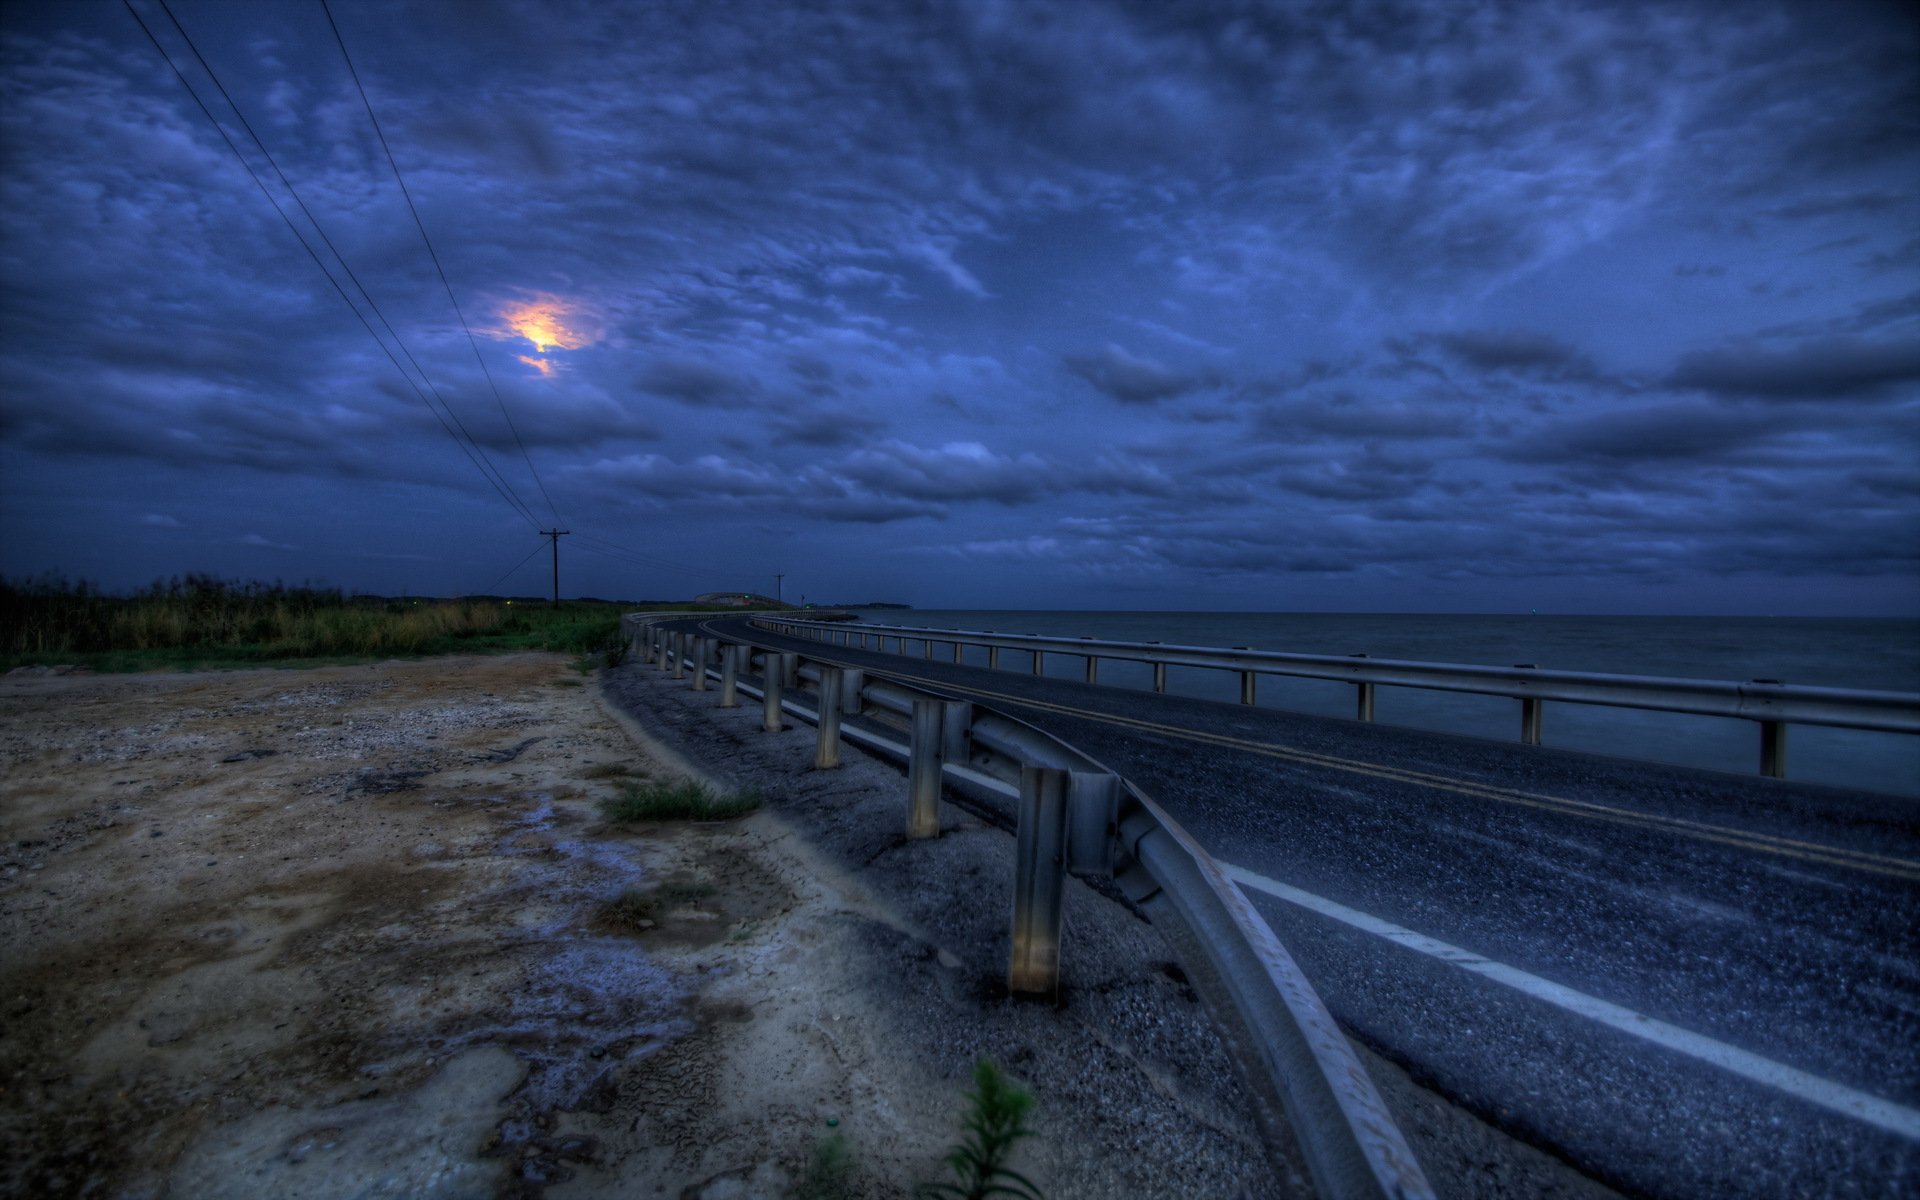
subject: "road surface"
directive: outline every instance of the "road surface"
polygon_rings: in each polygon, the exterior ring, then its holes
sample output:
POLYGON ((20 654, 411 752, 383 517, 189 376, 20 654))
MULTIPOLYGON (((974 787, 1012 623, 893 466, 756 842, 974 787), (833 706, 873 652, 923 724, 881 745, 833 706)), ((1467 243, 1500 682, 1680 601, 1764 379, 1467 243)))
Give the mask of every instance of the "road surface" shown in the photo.
POLYGON ((750 632, 743 618, 710 618, 680 626, 787 649, 988 705, 1069 741, 1142 787, 1231 870, 1349 1033, 1496 1125, 1621 1189, 1659 1197, 1920 1195, 1920 803, 1884 796, 1329 719, 1025 674, 1025 655, 1003 655, 1016 669, 995 671, 750 632))

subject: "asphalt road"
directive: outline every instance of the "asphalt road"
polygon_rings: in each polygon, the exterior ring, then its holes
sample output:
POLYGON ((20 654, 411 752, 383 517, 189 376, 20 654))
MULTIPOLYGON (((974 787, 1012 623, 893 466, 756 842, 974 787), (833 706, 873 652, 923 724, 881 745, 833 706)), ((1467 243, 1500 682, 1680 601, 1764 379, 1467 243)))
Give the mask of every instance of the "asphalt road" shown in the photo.
MULTIPOLYGON (((1142 787, 1233 871, 1349 1033, 1495 1125, 1628 1192, 1665 1197, 1920 1196, 1920 802, 1030 676, 1024 655, 1004 656, 1015 669, 996 671, 751 633, 752 639, 985 703, 1073 743, 1142 787)), ((707 631, 748 636, 739 617, 702 620, 707 631)))

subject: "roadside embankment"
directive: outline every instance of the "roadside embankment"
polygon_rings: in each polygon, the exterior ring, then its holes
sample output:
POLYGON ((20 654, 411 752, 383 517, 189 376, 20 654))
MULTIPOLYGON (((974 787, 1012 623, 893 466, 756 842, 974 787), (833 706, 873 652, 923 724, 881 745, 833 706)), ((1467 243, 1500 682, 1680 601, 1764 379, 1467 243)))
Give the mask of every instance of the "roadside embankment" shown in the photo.
POLYGON ((1060 1002, 1009 997, 1006 986, 1014 840, 991 816, 942 803, 939 838, 906 838, 906 785, 900 770, 845 747, 838 768, 814 771, 815 730, 790 718, 786 732, 764 733, 758 703, 722 710, 716 691, 695 692, 651 666, 633 664, 602 674, 606 694, 673 749, 708 768, 727 786, 759 789, 805 845, 818 876, 889 919, 848 918, 861 944, 844 966, 864 994, 877 998, 878 1020, 866 1033, 912 1094, 951 1095, 964 1085, 972 1061, 985 1055, 1008 1068, 1036 1097, 1035 1138, 1022 1165, 1051 1197, 1259 1197, 1309 1194, 1301 1163, 1270 1156, 1228 1053, 1205 1009, 1159 934, 1131 911, 1073 879, 1067 885, 1060 1002))
MULTIPOLYGON (((528 654, 279 671, 123 676, 22 674, 0 684, 0 1137, 9 1147, 0 1193, 55 1196, 780 1196, 825 1183, 824 1195, 893 1196, 934 1177, 955 1137, 972 1060, 987 1054, 1038 1096, 1037 1137, 1019 1161, 1052 1196, 1291 1194, 1300 1181, 1274 1175, 1198 1005, 1131 917, 1072 909, 1075 989, 1061 1008, 1008 1001, 995 982, 1002 962, 943 924, 955 918, 989 941, 1004 918, 1005 835, 958 816, 938 845, 901 846, 883 816, 899 798, 900 776, 878 765, 765 778, 766 810, 737 822, 623 827, 602 820, 598 801, 687 770, 555 654, 528 654), (888 885, 876 888, 847 850, 862 838, 888 885), (829 1143, 847 1149, 846 1165, 823 1176, 815 1162, 829 1143)), ((722 759, 730 783, 750 783, 754 756, 811 735, 793 733, 722 759)), ((636 695, 632 668, 607 674, 627 707, 636 695)))

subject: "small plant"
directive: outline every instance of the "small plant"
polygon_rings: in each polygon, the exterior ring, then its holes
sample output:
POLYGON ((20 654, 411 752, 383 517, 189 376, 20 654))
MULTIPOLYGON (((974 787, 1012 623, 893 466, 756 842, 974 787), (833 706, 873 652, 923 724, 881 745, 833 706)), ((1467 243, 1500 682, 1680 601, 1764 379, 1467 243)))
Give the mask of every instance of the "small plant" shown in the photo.
POLYGON ((608 820, 621 824, 669 820, 710 821, 732 819, 753 811, 760 806, 759 795, 751 791, 722 796, 694 779, 641 784, 622 783, 620 796, 600 801, 601 812, 608 820))
POLYGON ((651 927, 657 908, 657 898, 632 888, 623 892, 603 908, 602 915, 606 922, 620 929, 635 932, 651 927))
POLYGON ((852 1194, 851 1179, 853 1160, 851 1147, 843 1132, 835 1131, 815 1144, 805 1173, 790 1193, 791 1200, 842 1200, 852 1194))
POLYGON ((962 1141, 944 1159, 959 1181, 923 1184, 918 1191, 921 1196, 982 1200, 995 1196, 1008 1196, 1023 1200, 1045 1200, 1036 1185, 1006 1165, 1016 1144, 1032 1135, 1025 1122, 1034 1102, 1029 1092, 1008 1083, 990 1060, 982 1059, 974 1067, 975 1090, 966 1094, 970 1107, 964 1120, 962 1141))

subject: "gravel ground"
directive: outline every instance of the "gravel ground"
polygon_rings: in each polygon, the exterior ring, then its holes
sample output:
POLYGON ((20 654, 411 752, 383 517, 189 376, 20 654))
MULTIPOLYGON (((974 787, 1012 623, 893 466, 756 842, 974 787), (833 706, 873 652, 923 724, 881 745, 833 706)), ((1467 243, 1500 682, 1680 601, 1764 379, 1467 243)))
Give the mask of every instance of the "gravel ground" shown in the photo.
MULTIPOLYGON (((550 654, 315 669, 130 676, 18 674, 0 680, 0 1132, 0 1195, 99 1197, 750 1197, 795 1195, 820 1147, 836 1139, 851 1155, 826 1196, 899 1197, 940 1174, 975 1059, 990 1056, 1036 1095, 1035 1130, 1017 1162, 1052 1197, 1279 1197, 1308 1193, 1291 1146, 1269 1151, 1209 1018, 1152 926, 1084 885, 1069 883, 1063 993, 1057 1004, 1009 997, 1004 989, 1012 838, 989 816, 943 805, 940 839, 904 839, 904 779, 848 748, 842 768, 812 771, 812 729, 762 734, 757 708, 732 710, 638 665, 584 679, 550 654), (743 821, 621 829, 602 822, 596 804, 628 782, 705 772, 722 785, 759 788, 767 807, 743 821), (644 921, 616 924, 608 906, 626 894, 645 904, 644 921)), ((1400 1080, 1382 1083, 1422 1148, 1447 1143, 1466 1159, 1499 1157, 1469 1123, 1400 1080)), ((1490 1194, 1550 1194, 1552 1175, 1502 1170, 1490 1194)))
POLYGON ((1021 1167, 1052 1197, 1268 1197, 1310 1195, 1303 1169, 1288 1147, 1270 1154, 1223 1044, 1164 941, 1144 920, 1076 880, 1067 884, 1062 995, 1057 1003, 1008 996, 1004 982, 1009 942, 1012 838, 989 817, 943 803, 939 839, 905 838, 905 781, 899 770, 846 747, 838 769, 813 770, 815 732, 803 724, 774 735, 762 731, 758 704, 720 710, 716 691, 694 692, 650 666, 630 665, 604 675, 606 694, 665 743, 733 786, 759 788, 803 841, 822 875, 891 915, 889 922, 862 922, 860 945, 844 967, 876 1015, 865 1035, 912 1085, 909 1095, 953 1096, 963 1088, 976 1058, 992 1057, 1036 1095, 1035 1139, 1025 1150, 1021 1167))
MULTIPOLYGON (((695 772, 625 713, 650 686, 634 667, 606 674, 619 706, 550 654, 317 669, 130 676, 17 674, 0 681, 0 1136, 0 1195, 108 1197, 782 1196, 795 1193, 822 1143, 839 1137, 852 1154, 829 1196, 899 1196, 940 1173, 975 1057, 991 1055, 1038 1096, 1037 1131, 1020 1162, 1051 1197, 1300 1195, 1299 1173, 1268 1157, 1203 1013, 1148 926, 1088 892, 1070 900, 1069 990, 1061 1006, 1009 1000, 1002 987, 1009 838, 956 809, 937 843, 898 838, 902 777, 877 763, 809 772, 811 733, 755 737, 738 721, 739 753, 708 758, 728 782, 759 785, 769 806, 745 821, 623 830, 601 822, 595 803, 628 781, 695 772), (646 927, 614 925, 607 906, 625 892, 649 904, 646 927)), ((664 713, 685 694, 657 688, 664 713)))
POLYGON ((684 770, 603 706, 595 688, 554 656, 528 655, 310 670, 101 677, 17 674, 0 683, 0 1078, 0 1195, 198 1197, 779 1196, 792 1190, 819 1144, 837 1130, 855 1149, 839 1195, 898 1196, 934 1172, 958 1125, 959 1088, 883 1036, 896 1008, 878 964, 923 953, 896 915, 818 861, 778 814, 627 832, 600 822, 595 802, 626 782, 684 770), (607 903, 631 891, 650 907, 645 928, 610 924, 607 903))

